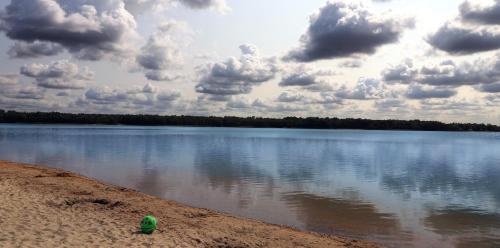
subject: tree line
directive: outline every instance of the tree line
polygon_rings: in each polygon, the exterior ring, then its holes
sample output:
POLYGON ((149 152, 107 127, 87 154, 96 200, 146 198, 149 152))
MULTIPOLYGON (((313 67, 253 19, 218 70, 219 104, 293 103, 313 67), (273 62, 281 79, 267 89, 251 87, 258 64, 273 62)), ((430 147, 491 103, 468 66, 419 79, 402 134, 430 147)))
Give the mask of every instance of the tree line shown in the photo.
POLYGON ((329 118, 309 117, 305 118, 297 117, 276 118, 250 117, 242 117, 226 116, 222 117, 210 116, 191 116, 183 115, 179 116, 141 115, 117 114, 77 114, 54 112, 24 112, 0 110, 0 123, 21 123, 44 124, 92 124, 115 125, 173 126, 191 126, 214 127, 243 127, 266 128, 293 128, 316 129, 352 129, 375 130, 409 130, 432 131, 489 131, 496 132, 500 131, 500 126, 488 124, 458 123, 446 123, 435 121, 407 120, 375 120, 355 118, 348 118, 344 119, 336 118, 329 118))

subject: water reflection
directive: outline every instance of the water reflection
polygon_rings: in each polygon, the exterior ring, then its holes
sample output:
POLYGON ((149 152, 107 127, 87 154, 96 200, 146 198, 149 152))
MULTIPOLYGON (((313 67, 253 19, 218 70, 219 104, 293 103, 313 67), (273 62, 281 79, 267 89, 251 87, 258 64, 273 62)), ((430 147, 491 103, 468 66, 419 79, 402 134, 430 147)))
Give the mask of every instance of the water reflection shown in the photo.
POLYGON ((397 216, 390 213, 382 213, 372 204, 359 200, 356 192, 345 192, 342 198, 331 198, 323 197, 311 194, 296 192, 291 192, 283 195, 282 199, 288 203, 290 207, 296 208, 299 214, 299 219, 306 224, 308 229, 325 233, 335 233, 343 235, 362 236, 368 238, 382 238, 390 236, 394 236, 398 237, 398 246, 410 244, 411 238, 411 234, 402 230, 397 216))
POLYGON ((427 227, 440 234, 454 240, 458 247, 500 247, 500 238, 498 235, 500 231, 500 214, 496 213, 489 213, 474 209, 460 208, 452 206, 441 210, 431 210, 428 217, 426 217, 424 222, 427 227))
POLYGON ((0 159, 51 165, 127 187, 132 187, 144 192, 199 207, 204 207, 308 230, 366 238, 394 247, 408 246, 421 247, 493 247, 499 245, 500 229, 500 135, 488 133, 394 132, 204 128, 150 128, 128 127, 0 125, 0 159))

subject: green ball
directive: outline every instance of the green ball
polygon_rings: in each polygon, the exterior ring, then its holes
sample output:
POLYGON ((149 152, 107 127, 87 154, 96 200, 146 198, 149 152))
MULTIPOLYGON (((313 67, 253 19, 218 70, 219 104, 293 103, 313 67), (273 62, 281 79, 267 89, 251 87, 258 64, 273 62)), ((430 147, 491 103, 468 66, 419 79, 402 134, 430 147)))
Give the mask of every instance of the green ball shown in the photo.
POLYGON ((151 215, 148 215, 144 217, 140 224, 140 226, 142 233, 146 234, 150 234, 154 232, 156 230, 157 226, 157 222, 156 218, 151 215))

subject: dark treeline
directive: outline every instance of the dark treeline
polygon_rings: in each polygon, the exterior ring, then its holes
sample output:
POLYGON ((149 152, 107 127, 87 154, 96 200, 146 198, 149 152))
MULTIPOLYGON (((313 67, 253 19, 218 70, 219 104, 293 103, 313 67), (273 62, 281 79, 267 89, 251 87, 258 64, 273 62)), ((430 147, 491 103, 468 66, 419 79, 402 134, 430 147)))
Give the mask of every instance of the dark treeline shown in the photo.
POLYGON ((120 125, 181 126, 227 127, 282 128, 330 129, 355 129, 378 130, 411 130, 434 131, 500 131, 500 127, 488 124, 473 124, 451 123, 450 124, 434 121, 406 120, 383 120, 326 118, 308 117, 310 118, 288 117, 280 119, 274 118, 246 117, 247 118, 233 117, 225 117, 181 116, 136 115, 83 114, 75 114, 52 112, 21 112, 0 110, 0 123, 25 123, 48 124, 89 124, 120 125))

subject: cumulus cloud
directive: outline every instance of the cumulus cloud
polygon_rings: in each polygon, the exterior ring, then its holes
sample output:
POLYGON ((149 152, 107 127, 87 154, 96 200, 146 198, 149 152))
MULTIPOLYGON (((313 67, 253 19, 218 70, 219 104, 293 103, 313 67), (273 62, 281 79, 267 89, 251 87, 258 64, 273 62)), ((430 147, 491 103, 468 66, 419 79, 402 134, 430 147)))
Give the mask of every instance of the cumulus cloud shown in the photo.
POLYGON ((289 114, 293 113, 306 111, 310 110, 310 107, 306 105, 299 102, 286 102, 270 103, 259 99, 255 99, 252 103, 251 107, 263 113, 271 113, 269 112, 277 113, 283 116, 289 115, 289 114))
POLYGON ((361 60, 348 60, 340 63, 339 64, 340 67, 349 68, 360 68, 363 64, 361 60))
POLYGON ((149 83, 145 85, 142 90, 143 93, 155 93, 157 91, 156 87, 149 83))
POLYGON ((414 79, 418 72, 418 70, 414 68, 413 61, 409 59, 407 59, 401 64, 394 66, 392 66, 384 70, 383 69, 382 76, 383 80, 388 83, 398 83, 407 84, 411 83, 414 79))
POLYGON ((99 105, 112 105, 116 108, 142 108, 146 107, 157 108, 168 105, 180 98, 180 93, 175 91, 163 90, 158 89, 153 85, 148 83, 142 87, 139 87, 127 90, 119 89, 115 89, 107 87, 92 88, 86 91, 84 95, 85 99, 81 99, 80 103, 85 103, 84 100, 88 103, 99 105))
POLYGON ((428 87, 424 88, 424 87, 420 85, 412 84, 409 88, 407 94, 406 92, 406 97, 410 99, 419 99, 440 98, 449 98, 456 95, 457 91, 453 89, 446 88, 428 87))
POLYGON ((85 94, 86 99, 96 104, 113 104, 119 102, 125 102, 128 98, 128 94, 125 92, 120 91, 115 89, 111 89, 108 87, 97 88, 92 88, 86 91, 85 94))
POLYGON ((380 99, 385 97, 385 88, 383 83, 376 79, 366 78, 362 78, 357 81, 356 87, 350 88, 345 85, 343 85, 340 89, 336 91, 335 96, 342 99, 361 100, 365 100, 380 99))
POLYGON ((479 87, 480 91, 490 93, 500 93, 500 82, 496 82, 498 83, 486 84, 482 85, 479 87))
POLYGON ((301 38, 301 44, 299 48, 292 51, 284 58, 304 62, 309 62, 317 60, 343 57, 347 57, 356 54, 371 54, 375 53, 377 48, 383 45, 397 42, 405 28, 414 27, 413 19, 392 18, 385 14, 374 14, 369 11, 361 4, 338 1, 327 3, 319 12, 310 18, 310 24, 306 33, 301 38))
POLYGON ((30 64, 22 66, 20 70, 21 74, 27 77, 34 78, 38 86, 53 89, 83 89, 85 80, 86 81, 92 80, 94 74, 86 68, 80 72, 78 65, 66 60, 62 60, 47 64, 30 64))
POLYGON ((14 45, 9 49, 8 54, 11 58, 36 58, 46 56, 53 56, 63 52, 64 48, 60 45, 55 43, 35 41, 31 43, 20 41, 14 43, 14 45))
POLYGON ((437 65, 431 65, 422 67, 419 78, 417 80, 422 83, 432 85, 447 85, 452 86, 471 85, 475 85, 483 83, 486 84, 492 83, 500 80, 500 63, 497 56, 486 59, 478 59, 471 63, 469 62, 465 62, 458 64, 452 61, 444 61, 437 65))
POLYGON ((500 48, 500 32, 498 32, 496 28, 484 28, 480 27, 474 28, 461 26, 448 23, 443 26, 435 33, 429 36, 428 39, 429 44, 438 49, 453 54, 469 54, 488 51, 495 50, 500 48))
POLYGON ((0 86, 6 86, 15 85, 17 84, 19 80, 19 76, 15 74, 0 74, 0 86))
POLYGON ((158 11, 163 10, 169 7, 172 3, 179 2, 185 6, 194 9, 205 9, 209 8, 217 10, 223 13, 229 11, 230 9, 226 4, 225 0, 123 0, 126 9, 131 13, 135 15, 139 15, 149 11, 158 11))
POLYGON ((453 54, 469 54, 495 50, 500 48, 500 33, 498 27, 493 25, 500 25, 500 1, 496 0, 492 5, 484 5, 472 4, 467 0, 459 6, 460 15, 457 20, 445 23, 438 31, 428 37, 428 43, 438 49, 453 54))
POLYGON ((405 109, 405 110, 409 108, 408 104, 404 101, 400 99, 385 99, 381 100, 378 100, 374 102, 374 106, 377 110, 382 111, 394 111, 401 110, 405 109))
POLYGON ((226 107, 230 109, 247 109, 252 108, 252 103, 248 98, 244 97, 233 97, 226 103, 226 107))
POLYGON ((147 42, 142 48, 136 59, 139 65, 146 71, 145 75, 147 79, 157 81, 169 81, 177 79, 178 77, 171 74, 168 70, 179 67, 183 59, 180 52, 180 40, 175 40, 176 33, 182 33, 184 28, 182 24, 174 22, 166 22, 159 25, 157 31, 153 33, 147 42))
POLYGON ((277 72, 277 66, 274 60, 261 57, 256 47, 252 45, 241 45, 240 48, 242 54, 239 59, 232 57, 221 63, 210 64, 200 69, 201 78, 199 82, 196 86, 196 92, 218 96, 225 96, 247 94, 251 92, 253 87, 261 84, 274 78, 277 72))
POLYGON ((164 90, 156 90, 152 91, 148 90, 146 85, 143 89, 143 93, 129 94, 128 99, 125 106, 129 108, 142 109, 155 112, 163 112, 166 108, 170 108, 180 99, 181 95, 178 91, 164 90))
POLYGON ((334 85, 330 84, 332 83, 324 82, 320 82, 320 83, 302 87, 302 89, 313 92, 330 92, 334 90, 335 90, 334 85))
POLYGON ((66 97, 70 95, 68 92, 64 91, 60 92, 59 91, 56 95, 56 96, 61 97, 66 97))
POLYGON ((500 25, 500 0, 495 0, 492 5, 481 5, 473 4, 468 1, 466 1, 460 5, 459 10, 460 8, 460 14, 462 19, 466 21, 476 23, 490 25, 500 25))
POLYGON ((303 100, 304 100, 305 97, 301 94, 298 92, 287 91, 282 93, 278 96, 277 101, 282 102, 299 102, 303 100))
POLYGON ((116 56, 122 56, 133 49, 129 42, 135 38, 136 34, 135 30, 136 24, 134 17, 126 10, 122 1, 114 0, 81 0, 77 1, 67 0, 56 1, 52 0, 12 0, 6 7, 1 16, 1 28, 9 38, 22 42, 32 43, 39 42, 48 42, 60 45, 65 48, 77 58, 88 60, 98 60, 105 57, 116 56))
POLYGON ((288 113, 301 112, 310 110, 310 107, 306 105, 299 104, 279 103, 280 104, 273 105, 269 105, 265 108, 262 109, 266 112, 272 112, 279 113, 285 115, 288 113))
POLYGON ((311 102, 311 103, 320 104, 331 106, 332 105, 340 105, 344 104, 343 100, 337 97, 334 92, 321 92, 320 95, 320 99, 317 99, 311 102))
POLYGON ((479 110, 483 107, 476 101, 472 101, 464 99, 425 99, 420 101, 420 109, 428 111, 433 111, 438 110, 436 111, 451 110, 458 110, 463 115, 463 111, 472 110, 479 110))
POLYGON ((154 70, 150 70, 145 73, 145 77, 149 80, 156 81, 173 81, 184 77, 180 76, 182 75, 174 74, 170 73, 172 72, 154 70))
POLYGON ((39 100, 44 99, 45 95, 45 91, 39 88, 35 87, 16 87, 18 88, 8 89, 1 92, 2 95, 8 98, 16 99, 37 100, 39 100))
POLYGON ((312 72, 305 70, 299 70, 297 71, 285 76, 284 77, 280 83, 280 86, 309 86, 315 84, 319 84, 321 81, 318 77, 317 73, 312 72))
POLYGON ((500 81, 500 55, 487 58, 479 58, 471 62, 466 62, 457 63, 451 60, 446 60, 436 64, 428 64, 418 68, 408 61, 404 62, 400 65, 389 67, 382 72, 382 77, 385 82, 390 83, 398 83, 407 84, 415 82, 423 84, 438 86, 454 86, 488 84, 500 81))
POLYGON ((335 72, 328 70, 318 70, 314 69, 301 65, 301 66, 290 68, 286 70, 281 81, 279 85, 283 87, 299 87, 305 90, 316 92, 322 92, 334 90, 332 86, 324 77, 332 76, 335 75, 335 72))
POLYGON ((156 95, 156 99, 161 102, 172 102, 178 100, 181 96, 182 95, 178 92, 174 91, 161 91, 156 95))
POLYGON ((222 12, 225 12, 229 10, 229 8, 224 0, 179 0, 181 3, 185 5, 194 9, 214 8, 222 12))
POLYGON ((486 104, 489 106, 496 106, 500 105, 500 94, 490 94, 486 96, 485 99, 487 102, 486 104))

